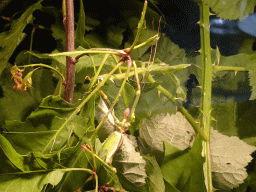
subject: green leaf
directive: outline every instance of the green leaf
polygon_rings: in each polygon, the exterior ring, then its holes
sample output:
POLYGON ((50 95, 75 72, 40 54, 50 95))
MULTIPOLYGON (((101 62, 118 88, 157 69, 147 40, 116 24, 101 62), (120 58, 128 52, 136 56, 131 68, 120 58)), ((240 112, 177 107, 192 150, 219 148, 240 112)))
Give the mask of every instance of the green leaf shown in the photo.
POLYGON ((256 98, 256 71, 253 67, 249 72, 250 80, 250 86, 252 87, 252 91, 251 95, 250 100, 255 100, 256 98))
POLYGON ((216 130, 211 129, 211 138, 210 142, 211 150, 212 172, 213 178, 213 184, 215 188, 218 188, 228 190, 239 186, 239 184, 243 183, 244 179, 247 177, 247 173, 245 167, 252 160, 251 153, 256 150, 256 147, 248 145, 237 137, 234 136, 230 137, 221 134, 216 130))
POLYGON ((6 32, 2 32, 0 35, 1 46, 0 49, 1 49, 0 56, 0 64, 1 62, 0 69, 0 75, 4 69, 7 65, 7 63, 9 59, 13 53, 16 48, 24 38, 25 37, 25 33, 23 33, 23 31, 27 24, 31 22, 32 20, 32 16, 33 12, 37 9, 41 9, 41 0, 31 6, 24 12, 20 18, 16 20, 12 23, 11 30, 6 32))
POLYGON ((48 155, 44 155, 40 153, 37 152, 33 153, 29 153, 28 155, 22 156, 16 152, 12 146, 7 140, 7 139, 0 135, 0 148, 1 161, 3 166, 0 168, 0 172, 3 173, 25 172, 33 171, 38 170, 43 170, 60 168, 60 166, 54 162, 57 158, 57 153, 55 153, 48 155))
POLYGON ((39 152, 48 153, 52 151, 58 151, 59 149, 68 145, 72 145, 70 136, 74 132, 80 139, 84 136, 87 131, 88 127, 86 127, 87 123, 87 120, 78 116, 76 116, 70 120, 68 119, 75 109, 72 105, 66 102, 59 97, 53 96, 49 96, 43 100, 38 109, 29 116, 25 122, 15 121, 10 121, 6 122, 6 130, 3 134, 9 141, 13 146, 15 150, 22 154, 32 151, 39 152))
POLYGON ((88 159, 91 159, 91 155, 88 156, 87 152, 81 151, 80 145, 55 152, 51 154, 42 154, 37 152, 26 155, 19 155, 13 148, 10 144, 4 137, 0 135, 0 161, 2 165, 0 169, 1 175, 0 173, 0 191, 2 191, 1 189, 12 189, 16 191, 21 191, 22 188, 25 191, 33 191, 30 186, 36 191, 40 191, 45 184, 49 183, 54 186, 58 184, 57 190, 63 191, 75 191, 83 185, 85 180, 92 174, 88 173, 91 172, 88 168, 88 159), (62 163, 66 167, 72 167, 70 168, 63 169, 63 166, 59 164, 62 163), (62 180, 64 172, 68 172, 67 173, 62 180), (77 182, 69 182, 74 180, 77 182))
POLYGON ((166 141, 181 150, 185 149, 192 146, 195 137, 195 133, 193 129, 187 120, 183 116, 179 111, 175 114, 170 115, 168 114, 162 114, 158 115, 150 120, 144 120, 141 126, 140 131, 140 140, 143 144, 141 148, 144 154, 148 153, 155 156, 159 163, 163 160, 164 150, 163 141, 166 141))
POLYGON ((175 192, 180 192, 180 190, 179 190, 171 184, 169 183, 165 180, 164 179, 165 183, 165 187, 166 191, 175 192))
POLYGON ((3 72, 0 77, 0 84, 1 84, 4 95, 3 96, 5 97, 0 98, 0 125, 4 124, 5 120, 20 120, 25 121, 25 120, 30 113, 38 107, 39 103, 37 103, 37 98, 32 96, 28 91, 24 91, 14 90, 13 87, 15 84, 13 80, 12 81, 12 76, 10 72, 11 65, 9 64, 5 70, 3 72))
MULTIPOLYGON (((144 93, 145 93, 152 90, 157 87, 157 86, 161 84, 161 82, 157 82, 157 81, 153 83, 147 82, 146 81, 143 85, 143 89, 141 90, 143 94, 144 93)), ((136 84, 136 82, 134 82, 133 85, 134 87, 136 84)))
POLYGON ((237 116, 237 102, 235 101, 235 97, 228 97, 226 98, 222 96, 213 96, 212 99, 213 106, 212 113, 211 113, 215 121, 212 121, 212 126, 216 129, 221 133, 229 136, 233 136, 238 135, 238 127, 236 126, 237 116))
POLYGON ((256 123, 256 119, 254 114, 256 113, 256 105, 255 101, 248 101, 238 105, 238 113, 237 122, 237 126, 239 129, 239 137, 241 138, 245 138, 254 136, 255 138, 256 134, 255 129, 256 123))
POLYGON ((235 92, 248 93, 250 92, 250 87, 248 86, 250 85, 241 87, 242 83, 242 82, 246 82, 246 77, 244 72, 239 72, 236 74, 235 72, 231 72, 224 71, 220 72, 217 72, 213 78, 214 80, 212 84, 213 88, 214 88, 224 93, 229 91, 230 92, 235 92))
POLYGON ((164 179, 170 184, 176 187, 178 190, 183 191, 196 192, 200 191, 202 192, 206 191, 204 182, 203 167, 204 159, 201 155, 202 149, 202 145, 199 137, 197 137, 194 142, 193 146, 191 150, 186 150, 182 151, 171 145, 168 142, 164 141, 165 154, 164 161, 162 164, 161 168, 164 179), (183 190, 186 188, 187 190, 183 190))
POLYGON ((32 96, 27 92, 15 90, 10 86, 3 85, 5 86, 2 86, 4 93, 4 97, 0 98, 0 111, 1 117, 0 124, 3 124, 5 120, 25 120, 28 115, 38 106, 38 104, 32 96))
POLYGON ((256 137, 249 137, 244 139, 243 140, 243 141, 250 145, 255 146, 256 146, 256 137))
MULTIPOLYGON (((81 148, 79 144, 78 146, 68 148, 63 150, 61 154, 62 155, 66 157, 65 161, 63 161, 63 166, 71 168, 85 168, 89 169, 93 167, 89 164, 93 161, 90 153, 80 149, 81 148)), ((56 191, 62 192, 66 192, 75 191, 82 187, 87 179, 92 175, 82 170, 80 171, 69 171, 65 174, 63 178, 59 184, 56 188, 56 191)), ((86 139, 82 138, 84 139, 81 142, 81 144, 85 142, 86 139)), ((98 165, 97 163, 97 167, 100 167, 99 163, 98 165)))
POLYGON ((146 160, 146 167, 145 167, 147 175, 147 180, 146 178, 147 186, 147 191, 150 192, 165 192, 165 187, 164 180, 162 175, 161 170, 155 158, 156 157, 149 156, 143 156, 144 160, 146 160))
POLYGON ((79 116, 83 117, 88 119, 88 123, 92 128, 94 131, 95 124, 94 124, 96 111, 96 107, 98 104, 100 100, 100 98, 99 94, 95 93, 97 94, 94 94, 90 100, 84 105, 80 112, 79 116))
POLYGON ((23 157, 16 152, 8 141, 1 135, 0 136, 0 143, 1 151, 0 149, 1 158, 1 162, 3 166, 1 166, 0 171, 1 173, 16 172, 22 171, 26 171, 30 170, 24 165, 24 157, 23 157))
POLYGON ((168 37, 163 34, 161 34, 161 36, 158 42, 156 56, 156 58, 165 63, 171 66, 180 64, 187 63, 186 55, 185 50, 179 48, 179 46, 173 43, 168 37))
POLYGON ((53 95, 54 93, 55 87, 53 81, 53 71, 43 68, 39 70, 37 70, 33 73, 32 80, 33 82, 31 91, 32 93, 33 98, 39 103, 43 100, 42 99, 50 95, 53 95))
POLYGON ((139 117, 140 118, 150 118, 162 113, 167 113, 167 112, 171 114, 176 112, 176 108, 174 104, 168 99, 163 95, 162 95, 155 89, 141 95, 140 99, 136 108, 135 115, 139 117))
POLYGON ((85 28, 85 14, 84 9, 83 2, 84 1, 80 0, 80 10, 79 17, 75 33, 75 41, 76 47, 81 46, 85 48, 90 48, 90 47, 87 42, 86 42, 84 38, 85 32, 86 31, 85 28))
MULTIPOLYGON (((213 80, 216 82, 213 82, 213 87, 223 88, 227 89, 236 90, 238 86, 237 83, 244 80, 244 77, 243 72, 239 72, 234 70, 230 72, 231 68, 227 68, 226 71, 214 71, 213 76, 213 80)), ((255 61, 255 56, 252 54, 241 53, 239 54, 225 57, 225 56, 220 55, 219 66, 218 64, 219 67, 223 66, 230 67, 230 66, 235 67, 233 68, 238 67, 245 68, 245 70, 253 69, 253 68, 255 61)), ((201 81, 201 66, 202 60, 201 55, 199 55, 194 58, 192 63, 195 65, 190 68, 190 73, 193 73, 197 78, 200 83, 201 81)), ((216 50, 212 50, 211 53, 211 61, 215 61, 213 65, 214 67, 218 67, 215 64, 218 59, 218 53, 216 53, 216 50)), ((246 91, 247 87, 244 91, 246 91)))
POLYGON ((221 0, 202 0, 203 3, 209 4, 209 6, 216 14, 216 16, 221 18, 226 19, 233 20, 240 19, 240 20, 252 13, 254 12, 254 7, 256 3, 256 1, 254 0, 242 0, 244 1, 238 0, 229 0, 224 2, 221 0))
POLYGON ((63 171, 55 170, 57 171, 40 172, 40 171, 23 174, 0 174, 0 192, 10 191, 24 191, 37 192, 42 191, 45 185, 49 183, 50 184, 54 186, 58 184, 62 178, 64 173, 63 171))
MULTIPOLYGON (((119 91, 122 81, 116 80, 114 81, 116 82, 109 81, 102 87, 102 91, 108 96, 108 100, 111 102, 113 102, 117 95, 117 94, 119 91)), ((125 108, 123 97, 119 97, 119 101, 116 104, 114 108, 114 115, 120 120, 122 120, 124 116, 124 112, 125 108)))
POLYGON ((133 101, 135 97, 135 91, 133 87, 133 85, 132 87, 129 83, 125 83, 125 85, 123 91, 123 96, 125 107, 126 108, 130 108, 133 101))

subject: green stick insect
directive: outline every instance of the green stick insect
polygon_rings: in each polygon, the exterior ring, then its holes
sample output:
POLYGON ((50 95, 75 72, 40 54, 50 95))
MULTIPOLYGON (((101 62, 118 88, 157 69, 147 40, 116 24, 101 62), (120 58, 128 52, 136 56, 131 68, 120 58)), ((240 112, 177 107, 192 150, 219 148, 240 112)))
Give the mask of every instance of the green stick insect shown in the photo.
POLYGON ((107 163, 111 164, 111 160, 113 156, 121 144, 124 133, 128 128, 132 121, 134 121, 135 115, 134 116, 136 106, 138 102, 141 92, 136 63, 132 60, 130 55, 134 49, 138 49, 146 44, 158 39, 158 35, 153 36, 146 41, 136 46, 142 30, 145 25, 145 17, 147 5, 147 0, 145 0, 141 18, 138 24, 138 31, 134 41, 130 48, 128 48, 121 50, 110 49, 100 48, 95 48, 83 51, 77 51, 61 53, 53 54, 49 56, 57 56, 62 55, 75 56, 74 61, 78 61, 79 58, 85 55, 91 54, 95 54, 99 53, 106 54, 94 76, 91 80, 88 91, 90 93, 81 103, 70 117, 70 119, 75 115, 94 94, 106 83, 106 81, 110 79, 117 69, 118 70, 126 61, 127 65, 127 69, 124 75, 122 84, 116 97, 101 121, 96 128, 92 137, 91 136, 91 140, 96 134, 103 124, 113 109, 115 105, 118 101, 123 91, 126 82, 131 73, 134 74, 136 82, 137 88, 136 95, 131 109, 127 109, 124 114, 124 118, 120 123, 116 117, 114 122, 116 129, 108 139, 104 142, 103 147, 107 149, 107 163), (104 64, 110 54, 115 58, 115 56, 119 56, 120 60, 109 73, 99 77, 99 75, 104 64), (95 87, 97 81, 101 80, 95 87), (133 67, 133 72, 130 71, 133 67))

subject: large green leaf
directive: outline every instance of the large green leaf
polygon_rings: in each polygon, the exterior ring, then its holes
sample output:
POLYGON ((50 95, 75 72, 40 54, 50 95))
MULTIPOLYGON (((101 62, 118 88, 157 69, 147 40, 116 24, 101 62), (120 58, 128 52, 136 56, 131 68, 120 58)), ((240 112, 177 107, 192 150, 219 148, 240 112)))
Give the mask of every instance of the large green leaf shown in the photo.
POLYGON ((0 124, 3 124, 5 120, 25 120, 25 119, 38 105, 38 104, 35 100, 28 92, 24 92, 16 90, 14 90, 9 86, 3 85, 5 86, 2 86, 4 93, 4 97, 0 98, 0 111, 1 117, 0 124))
POLYGON ((42 154, 37 152, 26 155, 21 155, 16 152, 9 143, 4 137, 0 135, 0 160, 1 164, 0 173, 0 191, 12 190, 17 191, 34 191, 36 192, 41 191, 45 184, 52 184, 54 188, 57 184, 56 190, 64 192, 65 191, 75 191, 83 186, 84 182, 90 175, 88 171, 88 159, 92 156, 81 150, 80 146, 73 147, 58 151, 51 154, 42 154), (77 182, 72 182, 75 180, 77 182), (59 164, 62 163, 63 165, 59 164))
POLYGON ((253 13, 256 2, 255 0, 224 0, 226 1, 220 0, 194 0, 197 1, 201 1, 206 4, 209 4, 209 7, 215 12, 217 16, 222 18, 231 20, 242 19, 252 13, 253 13))
POLYGON ((135 97, 135 89, 128 83, 126 83, 124 87, 123 94, 124 103, 126 108, 132 107, 131 106, 133 101, 135 97))
POLYGON ((136 111, 136 116, 140 118, 150 118, 162 113, 167 113, 167 112, 171 114, 176 112, 176 109, 175 104, 174 104, 168 99, 163 95, 162 95, 155 89, 143 94, 142 94, 139 101, 135 113, 136 111))
POLYGON ((8 141, 0 134, 0 159, 1 163, 0 174, 0 191, 7 191, 11 190, 16 191, 34 191, 36 192, 41 191, 45 184, 52 183, 50 184, 54 185, 58 184, 64 173, 60 170, 56 170, 61 167, 55 162, 57 155, 56 153, 48 155, 44 155, 39 153, 30 153, 27 155, 23 156, 17 153, 8 141))
POLYGON ((0 48, 1 52, 0 53, 0 75, 4 69, 7 65, 7 63, 9 59, 13 53, 16 48, 24 38, 25 37, 25 33, 23 33, 23 31, 27 24, 31 22, 32 20, 32 14, 36 9, 40 9, 42 0, 41 0, 31 6, 24 12, 20 18, 16 20, 12 23, 11 30, 6 32, 2 32, 0 35, 0 43, 1 41, 0 48))
POLYGON ((157 48, 156 57, 157 58, 163 62, 167 64, 172 66, 173 65, 188 63, 187 62, 185 50, 181 49, 178 45, 174 44, 168 37, 163 34, 162 33, 158 42, 157 48))
MULTIPOLYGON (((213 93, 219 91, 223 93, 229 93, 250 94, 250 87, 251 85, 252 92, 250 100, 256 99, 256 86, 255 82, 256 76, 255 69, 256 55, 254 54, 241 53, 239 54, 225 57, 220 55, 219 63, 218 66, 227 66, 240 67, 245 68, 246 71, 249 71, 249 78, 250 86, 248 85, 247 81, 247 76, 246 72, 230 71, 227 68, 226 71, 220 71, 213 73, 213 93)), ((190 72, 191 73, 195 74, 199 82, 201 82, 201 55, 195 57, 193 64, 191 68, 189 68, 190 72)), ((216 50, 211 51, 212 61, 214 61, 214 65, 217 65, 216 50)))
MULTIPOLYGON (((185 50, 179 48, 179 46, 175 44, 167 37, 163 34, 161 34, 160 38, 157 45, 156 56, 155 63, 158 64, 160 60, 160 65, 170 66, 172 67, 177 66, 183 66, 183 68, 176 68, 176 70, 171 73, 169 72, 158 74, 153 78, 164 83, 160 84, 166 89, 172 93, 174 96, 178 87, 180 89, 185 89, 185 83, 187 80, 188 75, 189 77, 189 71, 191 71, 186 56, 185 50), (176 81, 178 80, 179 82, 176 81)), ((144 59, 148 60, 146 54, 144 59)))
POLYGON ((195 141, 191 150, 186 150, 182 151, 171 145, 168 142, 164 141, 165 154, 164 161, 161 167, 162 173, 165 180, 170 184, 174 186, 181 191, 198 192, 205 192, 206 190, 204 182, 203 167, 204 159, 201 155, 202 149, 202 144, 198 136, 195 141))
POLYGON ((49 96, 43 100, 38 109, 29 116, 25 122, 17 121, 6 121, 6 130, 3 134, 9 141, 18 152, 22 154, 25 154, 31 151, 47 153, 58 150, 61 148, 72 144, 71 134, 74 133, 80 138, 84 136, 88 129, 87 124, 87 120, 81 117, 77 116, 70 118, 70 115, 74 112, 75 108, 70 104, 65 101, 59 97, 53 96, 49 96))
POLYGON ((237 102, 235 101, 235 97, 226 97, 228 98, 221 96, 213 96, 212 99, 213 106, 212 109, 212 115, 215 120, 216 121, 212 121, 212 126, 220 132, 226 135, 233 136, 237 136, 238 134, 238 127, 236 126, 237 116, 237 102))
POLYGON ((146 161, 146 167, 145 167, 147 175, 147 180, 146 178, 147 186, 147 191, 150 192, 164 192, 166 191, 165 188, 164 180, 162 175, 161 170, 155 158, 155 157, 147 155, 148 156, 143 156, 146 161))
POLYGON ((16 152, 12 146, 8 141, 8 140, 1 135, 0 136, 1 157, 1 159, 2 165, 0 169, 1 174, 2 173, 8 173, 32 171, 39 170, 43 170, 61 168, 59 167, 61 166, 54 162, 54 158, 56 158, 56 152, 55 154, 45 155, 42 154, 37 152, 33 153, 29 153, 28 155, 24 156, 22 156, 16 152))
MULTIPOLYGON (((92 162, 92 155, 87 152, 81 149, 80 145, 77 145, 77 146, 65 149, 61 152, 61 155, 65 155, 66 159, 62 161, 63 165, 63 166, 71 168, 85 168, 90 169, 91 167, 90 162, 92 162)), ((75 191, 82 187, 90 175, 90 174, 81 170, 82 171, 70 171, 66 172, 61 181, 56 187, 56 191, 63 192, 75 191)), ((99 163, 98 165, 97 163, 97 167, 100 167, 99 163)), ((84 140, 82 140, 81 143, 84 143, 84 140)))
POLYGON ((38 192, 42 190, 46 184, 56 185, 59 183, 63 176, 64 172, 59 170, 54 171, 42 172, 39 171, 27 173, 15 174, 0 174, 0 192, 11 191, 18 191, 16 192, 23 191, 38 192))
MULTIPOLYGON (((19 120, 24 121, 31 112, 37 108, 43 98, 54 93, 55 88, 53 84, 52 77, 52 71, 45 69, 40 69, 35 71, 32 76, 32 87, 26 91, 21 91, 13 89, 15 83, 12 78, 12 76, 9 70, 10 70, 11 65, 8 66, 1 75, 0 82, 2 84, 2 88, 4 93, 4 97, 0 98, 0 113, 2 118, 0 120, 0 124, 3 124, 5 120, 19 120)), ((26 73, 29 72, 29 68, 27 68, 26 73)))

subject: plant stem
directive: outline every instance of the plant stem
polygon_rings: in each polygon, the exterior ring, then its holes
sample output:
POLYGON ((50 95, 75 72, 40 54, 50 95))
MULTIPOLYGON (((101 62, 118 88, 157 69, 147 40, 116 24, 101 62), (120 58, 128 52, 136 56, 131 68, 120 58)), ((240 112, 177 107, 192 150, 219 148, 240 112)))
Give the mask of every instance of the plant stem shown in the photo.
MULTIPOLYGON (((74 5, 73 0, 65 0, 66 10, 66 16, 64 16, 63 21, 66 33, 66 51, 69 52, 74 50, 74 5)), ((64 97, 63 99, 68 102, 71 103, 72 103, 73 94, 75 81, 75 61, 73 61, 72 57, 68 56, 66 56, 66 77, 65 84, 64 97)))
POLYGON ((203 128, 205 135, 210 139, 207 141, 203 141, 203 150, 202 154, 206 159, 204 166, 204 172, 206 187, 207 191, 209 192, 213 191, 212 180, 211 164, 210 143, 211 116, 211 96, 212 82, 212 78, 213 66, 211 60, 210 34, 209 30, 210 26, 209 21, 210 12, 209 9, 209 5, 203 2, 199 3, 200 13, 200 31, 201 45, 202 67, 202 80, 201 101, 201 105, 202 115, 200 119, 200 123, 203 128))

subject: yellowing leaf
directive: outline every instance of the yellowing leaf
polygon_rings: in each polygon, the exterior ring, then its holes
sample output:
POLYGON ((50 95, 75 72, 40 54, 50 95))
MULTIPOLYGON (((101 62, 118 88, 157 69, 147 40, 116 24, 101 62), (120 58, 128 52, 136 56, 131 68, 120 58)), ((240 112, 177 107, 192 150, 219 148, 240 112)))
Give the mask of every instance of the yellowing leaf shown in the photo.
MULTIPOLYGON (((102 142, 112 134, 115 130, 115 123, 113 115, 110 113, 107 118, 104 122, 102 126, 98 131, 97 133, 100 140, 102 142)), ((105 103, 102 98, 101 98, 95 113, 95 117, 98 122, 100 123, 101 121, 107 113, 109 109, 105 103)))
POLYGON ((169 115, 168 113, 164 114, 158 115, 150 121, 146 120, 141 127, 140 134, 141 141, 145 143, 144 150, 143 148, 144 153, 149 153, 156 156, 157 160, 160 161, 160 154, 164 154, 163 141, 167 141, 167 142, 181 150, 191 147, 195 138, 195 133, 192 127, 179 111, 175 114, 169 115))
MULTIPOLYGON (((118 150, 113 158, 113 166, 117 168, 119 176, 122 175, 121 178, 123 178, 125 183, 131 183, 131 185, 136 185, 132 187, 140 187, 146 183, 145 180, 147 176, 146 174, 145 167, 146 163, 145 161, 140 154, 140 153, 135 151, 135 146, 133 142, 125 135, 124 135, 122 144, 118 150)), ((121 179, 121 183, 123 184, 122 181, 121 179)), ((131 191, 133 190, 128 190, 131 191)))
POLYGON ((245 167, 253 158, 249 155, 256 150, 256 147, 247 144, 238 138, 234 136, 230 137, 223 135, 216 130, 211 129, 211 141, 210 139, 211 152, 212 169, 213 181, 214 187, 228 190, 239 186, 239 184, 243 183, 244 179, 247 177, 247 173, 245 167))

